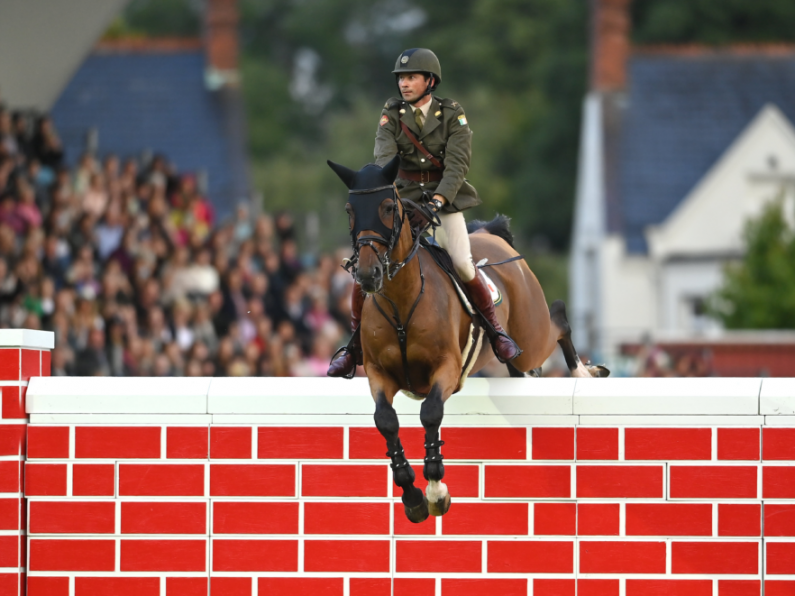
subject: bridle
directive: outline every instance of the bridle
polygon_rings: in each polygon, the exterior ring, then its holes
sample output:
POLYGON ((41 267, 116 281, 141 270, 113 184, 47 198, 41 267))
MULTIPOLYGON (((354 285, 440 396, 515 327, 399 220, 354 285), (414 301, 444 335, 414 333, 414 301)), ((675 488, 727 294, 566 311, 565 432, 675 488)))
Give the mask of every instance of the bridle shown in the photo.
MULTIPOLYGON (((390 256, 402 231, 407 215, 407 208, 416 209, 421 207, 408 200, 400 198, 394 185, 388 185, 370 189, 348 191, 355 218, 351 231, 351 236, 354 255, 342 266, 355 276, 361 249, 366 246, 373 250, 383 269, 388 280, 392 280, 402 268, 414 258, 419 250, 422 235, 429 227, 438 225, 438 217, 433 218, 421 229, 413 230, 414 239, 412 248, 402 261, 395 263, 390 262, 390 256), (392 229, 388 228, 377 215, 380 205, 390 194, 394 202, 392 229), (357 198, 384 192, 389 190, 389 195, 384 194, 381 200, 356 201, 357 198), (383 244, 386 248, 382 256, 376 247, 375 243, 383 244), (357 237, 362 230, 370 230, 375 233, 357 237), (355 203, 359 203, 360 212, 357 212, 355 203), (366 205, 369 211, 365 212, 361 209, 366 205)), ((397 333, 406 385, 410 391, 414 392, 410 378, 407 352, 408 342, 408 326, 424 292, 425 286, 425 277, 419 260, 420 289, 405 321, 401 319, 397 304, 382 291, 377 294, 390 304, 393 312, 391 317, 386 313, 377 300, 373 299, 376 308, 397 333)))
POLYGON ((407 205, 414 205, 409 201, 401 198, 393 184, 373 188, 358 190, 349 190, 349 201, 352 205, 355 219, 350 233, 354 255, 342 266, 355 277, 361 249, 366 246, 373 250, 386 275, 387 280, 392 280, 402 268, 412 260, 419 250, 422 233, 415 234, 413 245, 407 256, 401 262, 391 263, 391 255, 401 234, 407 215, 407 205), (392 228, 383 224, 377 212, 383 199, 391 197, 394 203, 392 228), (366 195, 378 195, 382 194, 382 200, 376 202, 373 197, 365 200, 366 195), (386 248, 382 255, 378 250, 374 243, 383 244, 386 248), (370 230, 375 233, 358 237, 363 230, 370 230), (386 195, 383 191, 390 191, 386 195))

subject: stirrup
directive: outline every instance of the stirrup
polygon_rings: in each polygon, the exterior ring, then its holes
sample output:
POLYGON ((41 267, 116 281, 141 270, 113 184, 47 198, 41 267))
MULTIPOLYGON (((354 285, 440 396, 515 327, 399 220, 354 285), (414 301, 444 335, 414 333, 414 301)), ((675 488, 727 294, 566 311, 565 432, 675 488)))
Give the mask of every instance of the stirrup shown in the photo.
POLYGON ((356 361, 356 357, 353 349, 346 345, 338 349, 333 355, 330 362, 330 365, 334 363, 338 358, 337 358, 341 353, 346 354, 350 354, 353 359, 353 368, 351 372, 340 376, 339 378, 349 379, 347 380, 353 379, 356 373, 357 362, 356 361))
POLYGON ((523 351, 513 339, 504 331, 498 331, 495 329, 491 328, 492 333, 489 337, 489 340, 492 346, 493 351, 499 362, 506 365, 511 360, 507 361, 502 359, 494 348, 495 342, 501 337, 508 340, 516 348, 516 355, 510 360, 514 359, 523 353, 523 351))

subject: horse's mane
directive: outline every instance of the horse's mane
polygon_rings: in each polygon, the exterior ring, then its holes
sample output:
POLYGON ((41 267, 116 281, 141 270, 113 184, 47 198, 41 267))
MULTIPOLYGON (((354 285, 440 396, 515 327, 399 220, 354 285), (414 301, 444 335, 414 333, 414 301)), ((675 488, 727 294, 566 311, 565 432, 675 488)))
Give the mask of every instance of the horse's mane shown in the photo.
POLYGON ((493 220, 489 222, 478 220, 474 220, 467 223, 467 231, 471 234, 479 230, 482 230, 491 234, 499 237, 506 241, 514 249, 513 239, 513 235, 509 228, 510 219, 507 215, 497 214, 493 220))

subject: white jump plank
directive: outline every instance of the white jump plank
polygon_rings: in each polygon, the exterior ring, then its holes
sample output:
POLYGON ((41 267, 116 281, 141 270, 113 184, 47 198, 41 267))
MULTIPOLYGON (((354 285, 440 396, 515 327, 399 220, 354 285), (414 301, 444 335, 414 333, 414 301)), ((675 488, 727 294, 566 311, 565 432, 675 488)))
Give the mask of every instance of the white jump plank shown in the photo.
MULTIPOLYGON (((760 394, 760 413, 764 415, 791 415, 795 414, 795 378, 767 378, 762 380, 762 386, 760 394)), ((795 364, 793 367, 793 374, 795 374, 795 364)))
POLYGON ((119 414, 207 414, 207 394, 211 378, 158 378, 146 377, 126 378, 104 377, 33 377, 30 382, 27 394, 27 412, 31 414, 52 413, 119 414))
POLYGON ((605 379, 577 379, 574 396, 574 414, 612 415, 758 415, 761 379, 755 378, 664 378, 658 379, 609 378, 605 379))

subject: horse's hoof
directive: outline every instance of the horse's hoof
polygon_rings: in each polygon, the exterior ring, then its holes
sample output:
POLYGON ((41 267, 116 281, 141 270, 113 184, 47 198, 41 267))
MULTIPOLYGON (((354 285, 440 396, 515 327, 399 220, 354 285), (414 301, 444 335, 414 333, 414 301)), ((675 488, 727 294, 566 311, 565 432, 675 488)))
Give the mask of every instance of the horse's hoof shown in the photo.
POLYGON ((451 502, 451 498, 448 490, 445 484, 440 481, 432 481, 427 485, 425 493, 427 498, 430 515, 436 516, 442 516, 449 510, 451 502))
POLYGON ((423 494, 422 502, 417 505, 410 507, 404 504, 404 509, 406 517, 413 523, 421 523, 429 517, 429 503, 423 494))
POLYGON ((610 371, 605 367, 601 365, 588 365, 587 368, 592 377, 599 378, 604 378, 610 376, 610 371))
POLYGON ((450 508, 451 504, 451 497, 449 493, 447 493, 435 501, 428 501, 428 508, 430 515, 437 516, 442 516, 447 513, 450 508))

